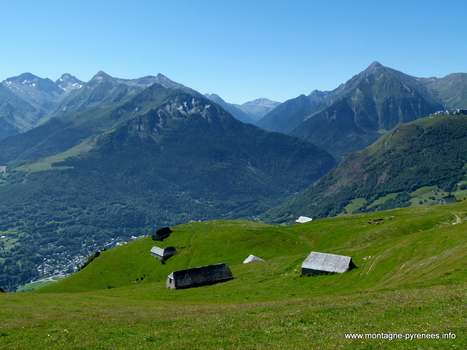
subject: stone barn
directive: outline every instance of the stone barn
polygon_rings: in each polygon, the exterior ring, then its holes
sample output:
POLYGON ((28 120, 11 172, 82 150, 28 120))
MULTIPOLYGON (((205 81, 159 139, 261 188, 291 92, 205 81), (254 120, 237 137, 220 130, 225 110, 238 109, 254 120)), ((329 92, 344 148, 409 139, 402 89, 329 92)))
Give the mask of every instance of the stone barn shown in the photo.
POLYGON ((170 235, 173 231, 168 227, 164 227, 164 228, 159 229, 152 235, 152 239, 158 241, 162 241, 170 236, 170 235))
POLYGON ((174 255, 177 254, 177 250, 173 247, 162 248, 155 246, 153 246, 150 252, 152 256, 164 262, 174 255))
POLYGON ((176 289, 182 289, 202 286, 224 282, 231 280, 233 276, 227 264, 223 263, 219 264, 211 265, 183 270, 175 271, 168 276, 166 284, 167 288, 176 289))
POLYGON ((457 198, 453 195, 449 195, 451 196, 445 196, 441 198, 438 202, 438 204, 442 205, 456 203, 458 202, 457 198))
POLYGON ((302 275, 314 275, 325 274, 342 273, 350 270, 357 267, 353 262, 351 257, 317 252, 311 252, 310 254, 302 264, 302 275))

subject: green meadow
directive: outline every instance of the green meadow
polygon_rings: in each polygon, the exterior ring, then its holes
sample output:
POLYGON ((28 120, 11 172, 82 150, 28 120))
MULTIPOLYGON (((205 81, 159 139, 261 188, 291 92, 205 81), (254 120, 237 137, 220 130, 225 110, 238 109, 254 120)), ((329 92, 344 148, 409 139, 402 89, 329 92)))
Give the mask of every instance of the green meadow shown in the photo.
POLYGON ((0 349, 190 349, 463 349, 467 349, 467 222, 467 204, 462 202, 452 205, 409 208, 316 220, 306 224, 278 227, 243 220, 198 222, 173 227, 173 234, 163 242, 155 242, 149 236, 103 252, 86 267, 74 275, 32 292, 0 294, 0 349), (164 285, 171 271, 221 262, 229 264, 235 278, 230 281, 209 286, 180 290, 169 290, 164 285), (358 268, 342 274, 301 277, 301 264, 311 251, 316 251, 351 256, 358 268), (153 245, 161 247, 175 246, 179 253, 163 264, 148 253, 153 245), (266 261, 242 264, 248 254, 254 254, 266 261))

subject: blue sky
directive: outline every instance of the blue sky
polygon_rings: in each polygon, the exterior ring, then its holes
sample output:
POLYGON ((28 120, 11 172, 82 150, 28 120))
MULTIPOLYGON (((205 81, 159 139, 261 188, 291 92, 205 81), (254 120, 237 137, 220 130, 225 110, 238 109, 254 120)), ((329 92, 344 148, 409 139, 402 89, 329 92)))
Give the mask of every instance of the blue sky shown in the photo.
POLYGON ((203 93, 217 93, 228 102, 240 104, 263 96, 281 102, 315 90, 332 90, 363 70, 374 61, 417 77, 442 77, 455 72, 467 72, 467 27, 464 20, 467 9, 467 0, 428 1, 410 0, 379 1, 375 0, 290 0, 286 1, 238 0, 134 0, 130 1, 82 0, 6 1, 0 0, 1 25, 0 38, 0 81, 25 72, 30 72, 43 78, 58 79, 62 73, 69 73, 86 82, 100 70, 118 78, 134 78, 161 73, 173 80, 203 93))

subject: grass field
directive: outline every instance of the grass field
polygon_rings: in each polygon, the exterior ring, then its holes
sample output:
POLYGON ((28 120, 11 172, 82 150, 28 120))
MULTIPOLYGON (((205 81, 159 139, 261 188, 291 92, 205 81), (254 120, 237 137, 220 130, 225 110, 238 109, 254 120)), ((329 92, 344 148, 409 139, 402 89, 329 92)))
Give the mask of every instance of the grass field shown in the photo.
POLYGON ((163 242, 156 242, 147 237, 104 252, 83 270, 65 279, 33 292, 0 295, 0 348, 11 349, 189 349, 438 349, 467 349, 467 273, 466 204, 462 202, 453 205, 410 208, 312 221, 306 224, 283 227, 276 227, 245 221, 217 221, 194 223, 174 227, 172 235, 163 242), (236 278, 226 283, 183 290, 165 289, 165 279, 171 271, 226 261, 236 278), (300 265, 311 250, 352 256, 358 268, 343 274, 301 278, 300 265), (164 265, 149 255, 152 245, 176 247, 179 252, 164 265), (263 258, 265 262, 241 263, 250 253, 263 258))
POLYGON ((62 278, 58 276, 54 276, 49 278, 39 280, 20 287, 15 291, 18 292, 23 292, 30 291, 42 288, 49 285, 54 283, 61 279, 62 278))

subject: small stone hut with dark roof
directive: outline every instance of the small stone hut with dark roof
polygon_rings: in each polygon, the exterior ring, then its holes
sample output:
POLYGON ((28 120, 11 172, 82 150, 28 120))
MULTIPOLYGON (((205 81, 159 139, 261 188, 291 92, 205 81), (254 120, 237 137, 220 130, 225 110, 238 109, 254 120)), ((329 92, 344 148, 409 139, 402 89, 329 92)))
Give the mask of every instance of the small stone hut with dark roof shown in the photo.
POLYGON ((456 203, 458 202, 457 198, 453 195, 449 195, 451 196, 445 196, 441 198, 438 202, 438 204, 442 205, 456 203))
POLYGON ((339 255, 316 252, 311 252, 310 254, 302 264, 302 275, 312 275, 327 274, 342 273, 350 270, 357 267, 353 262, 351 257, 339 255))
POLYGON ((173 231, 168 227, 164 227, 164 228, 159 229, 152 235, 152 239, 158 241, 162 241, 170 236, 170 235, 173 231))
POLYGON ((167 288, 174 289, 180 289, 203 286, 228 281, 234 278, 227 264, 222 263, 220 264, 211 265, 183 270, 175 271, 168 276, 166 284, 167 288))

